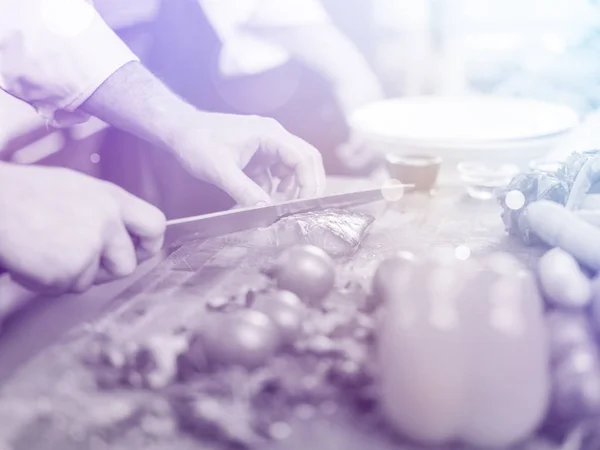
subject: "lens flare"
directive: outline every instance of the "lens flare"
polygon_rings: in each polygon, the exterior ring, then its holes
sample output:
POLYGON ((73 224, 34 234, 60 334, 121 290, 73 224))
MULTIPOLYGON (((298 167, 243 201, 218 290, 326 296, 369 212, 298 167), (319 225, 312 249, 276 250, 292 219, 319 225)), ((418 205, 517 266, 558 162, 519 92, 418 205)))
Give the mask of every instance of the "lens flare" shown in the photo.
POLYGON ((509 192, 508 192, 505 198, 505 203, 508 208, 516 211, 522 209, 525 204, 526 200, 524 194, 520 191, 514 190, 509 192))
POLYGON ((382 196, 387 200, 392 202, 396 202, 402 199, 404 195, 404 189, 403 185, 399 180, 393 179, 388 179, 384 184, 381 189, 382 189, 382 196))
POLYGON ((459 245, 461 246, 457 246, 454 253, 456 258, 462 261, 466 261, 471 255, 471 251, 467 246, 459 245))

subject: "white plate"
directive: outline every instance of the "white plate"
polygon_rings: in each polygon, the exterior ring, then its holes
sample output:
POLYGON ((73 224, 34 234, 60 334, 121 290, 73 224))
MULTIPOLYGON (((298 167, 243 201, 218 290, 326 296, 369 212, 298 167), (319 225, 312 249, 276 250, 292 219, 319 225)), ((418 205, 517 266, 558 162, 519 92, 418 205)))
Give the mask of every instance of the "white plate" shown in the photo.
POLYGON ((416 97, 386 100, 368 105, 355 112, 351 118, 353 128, 364 135, 373 137, 378 140, 400 142, 421 146, 452 147, 463 147, 487 145, 493 147, 526 140, 556 137, 569 131, 579 123, 578 114, 570 108, 562 105, 535 100, 489 96, 466 96, 464 97, 416 97))

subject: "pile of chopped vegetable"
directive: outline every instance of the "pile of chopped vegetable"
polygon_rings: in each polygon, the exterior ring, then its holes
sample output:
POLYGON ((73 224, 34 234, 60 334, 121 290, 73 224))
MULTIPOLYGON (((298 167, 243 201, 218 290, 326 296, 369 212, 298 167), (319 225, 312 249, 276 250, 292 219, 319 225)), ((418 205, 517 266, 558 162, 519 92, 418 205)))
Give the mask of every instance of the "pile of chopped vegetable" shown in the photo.
MULTIPOLYGON (((381 263, 373 275, 370 292, 353 282, 342 288, 335 288, 336 268, 328 254, 313 246, 296 246, 283 251, 274 267, 265 268, 272 283, 239 299, 217 299, 209 302, 197 328, 172 336, 155 337, 153 341, 125 346, 100 337, 84 356, 103 390, 151 390, 169 403, 171 416, 180 430, 199 439, 239 448, 263 448, 268 442, 290 439, 298 422, 317 421, 342 413, 379 438, 464 449, 553 449, 574 430, 600 414, 600 361, 594 337, 600 306, 592 306, 595 287, 570 256, 553 251, 540 262, 541 296, 535 276, 508 254, 495 254, 484 259, 458 260, 453 252, 416 256, 404 252, 381 263), (591 320, 586 313, 589 308, 597 314, 591 320)), ((587 431, 586 442, 596 439, 587 431)), ((597 448, 587 443, 581 450, 597 448)))

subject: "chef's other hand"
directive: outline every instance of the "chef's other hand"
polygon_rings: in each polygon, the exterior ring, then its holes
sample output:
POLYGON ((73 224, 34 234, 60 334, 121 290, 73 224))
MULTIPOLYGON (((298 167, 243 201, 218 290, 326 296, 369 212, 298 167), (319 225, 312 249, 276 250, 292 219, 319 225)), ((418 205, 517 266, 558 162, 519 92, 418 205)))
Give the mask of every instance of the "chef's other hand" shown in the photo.
POLYGON ((200 120, 178 139, 174 149, 185 167, 194 175, 223 189, 241 206, 252 206, 271 203, 270 195, 243 170, 259 167, 264 171, 268 170, 285 185, 296 185, 299 198, 305 198, 321 195, 325 185, 325 173, 321 155, 314 147, 288 132, 275 119, 253 116, 207 113, 200 113, 200 120))
POLYGON ((28 166, 0 163, 0 265, 11 274, 13 280, 30 289, 51 294, 70 292, 81 292, 88 289, 101 277, 117 278, 129 275, 135 270, 139 261, 160 252, 166 223, 164 215, 160 211, 116 186, 67 169, 28 166))
POLYGON ((284 187, 294 183, 299 196, 308 197, 320 194, 324 188, 325 178, 321 155, 316 149, 301 139, 289 133, 278 123, 272 119, 253 116, 210 113, 200 111, 183 101, 138 62, 125 65, 106 80, 86 101, 81 107, 82 111, 114 125, 162 148, 172 150, 191 174, 224 189, 239 205, 248 206, 270 202, 270 196, 245 173, 244 169, 259 166, 283 181, 284 187))

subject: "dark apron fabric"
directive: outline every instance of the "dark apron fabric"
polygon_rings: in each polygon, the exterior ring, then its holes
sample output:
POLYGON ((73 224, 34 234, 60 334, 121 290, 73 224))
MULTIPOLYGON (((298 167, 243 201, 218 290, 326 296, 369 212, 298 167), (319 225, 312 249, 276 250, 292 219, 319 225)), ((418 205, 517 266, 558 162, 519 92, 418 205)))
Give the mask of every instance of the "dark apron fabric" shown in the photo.
MULTIPOLYGON (((275 118, 291 132, 303 138, 321 151, 329 173, 344 173, 344 166, 337 158, 335 149, 348 140, 350 132, 343 112, 335 99, 332 87, 323 77, 298 62, 293 61, 268 72, 256 75, 225 79, 219 75, 218 62, 221 46, 219 39, 196 0, 163 0, 161 10, 156 21, 142 30, 150 34, 152 42, 148 55, 142 57, 142 62, 170 88, 187 101, 202 110, 227 113, 256 114, 275 118)), ((184 171, 171 155, 119 130, 111 130, 102 149, 102 177, 120 185, 136 195, 158 206, 170 218, 201 214, 229 208, 234 204, 227 195, 213 186, 195 179, 184 171)))

